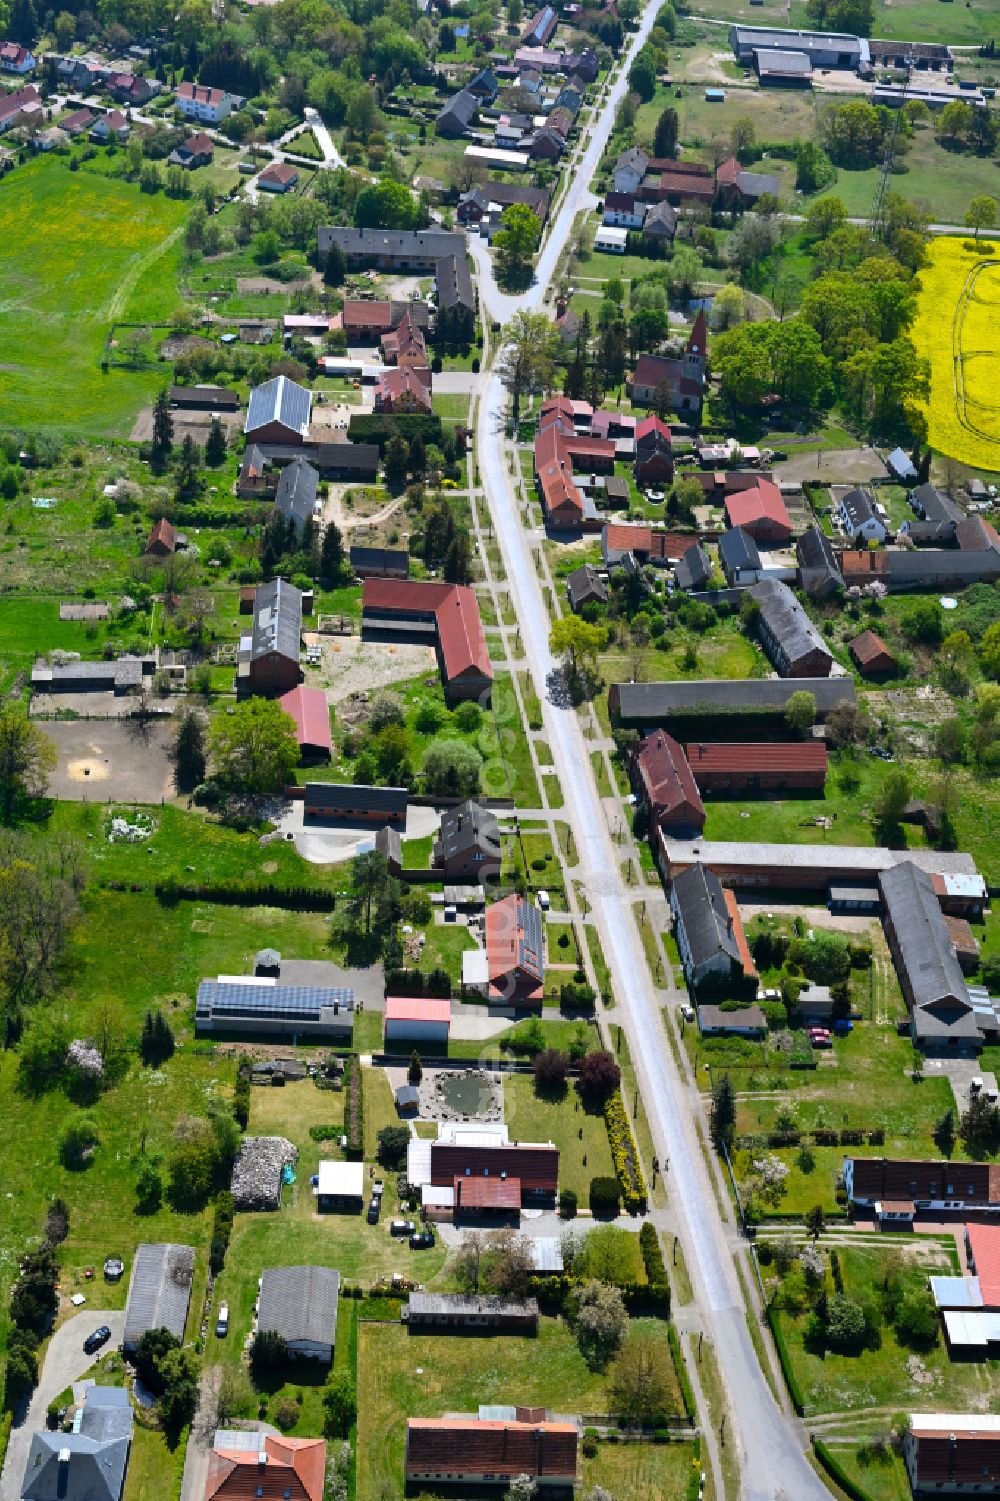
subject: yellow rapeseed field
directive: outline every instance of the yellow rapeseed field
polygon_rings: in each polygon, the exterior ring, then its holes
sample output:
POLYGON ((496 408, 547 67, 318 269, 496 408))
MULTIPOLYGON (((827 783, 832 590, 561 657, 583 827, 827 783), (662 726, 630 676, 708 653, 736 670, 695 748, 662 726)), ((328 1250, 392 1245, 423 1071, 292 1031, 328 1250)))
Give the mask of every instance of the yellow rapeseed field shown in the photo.
POLYGON ((919 352, 929 359, 931 366, 930 398, 926 409, 929 444, 937 451, 981 470, 1000 471, 1000 252, 977 254, 958 238, 937 237, 928 248, 928 264, 920 273, 920 298, 911 336, 919 352))

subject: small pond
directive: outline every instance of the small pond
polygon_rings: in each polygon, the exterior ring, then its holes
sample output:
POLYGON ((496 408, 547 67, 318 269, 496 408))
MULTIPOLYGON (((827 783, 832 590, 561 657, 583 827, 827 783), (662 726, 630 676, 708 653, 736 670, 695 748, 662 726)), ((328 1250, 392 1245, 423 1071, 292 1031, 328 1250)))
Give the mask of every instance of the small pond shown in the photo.
POLYGON ((457 1115, 475 1118, 485 1113, 494 1102, 494 1092, 478 1073, 461 1074, 455 1073, 439 1079, 439 1088, 450 1111, 457 1115))

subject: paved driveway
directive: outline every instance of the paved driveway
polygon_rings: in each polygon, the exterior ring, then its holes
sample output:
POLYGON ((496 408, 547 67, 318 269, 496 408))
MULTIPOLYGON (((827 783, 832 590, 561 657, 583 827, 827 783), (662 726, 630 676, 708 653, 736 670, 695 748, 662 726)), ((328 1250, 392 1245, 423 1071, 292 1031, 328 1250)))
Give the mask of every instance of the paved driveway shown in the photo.
MULTIPOLYGON (((297 850, 309 863, 322 864, 342 863, 373 844, 376 828, 366 823, 332 822, 326 825, 311 825, 304 828, 304 804, 300 799, 286 803, 284 810, 274 819, 281 834, 292 836, 297 850)), ((440 820, 437 810, 430 806, 412 805, 408 807, 404 839, 422 838, 437 832, 440 820)))
POLYGON ((66 1388, 82 1378, 103 1355, 120 1345, 124 1328, 124 1310, 103 1311, 86 1307, 61 1326, 50 1340, 39 1382, 23 1420, 12 1429, 0 1483, 0 1501, 18 1501, 32 1435, 46 1426, 46 1414, 49 1403, 66 1388), (101 1324, 111 1327, 111 1339, 94 1355, 87 1355, 82 1348, 84 1339, 101 1324))

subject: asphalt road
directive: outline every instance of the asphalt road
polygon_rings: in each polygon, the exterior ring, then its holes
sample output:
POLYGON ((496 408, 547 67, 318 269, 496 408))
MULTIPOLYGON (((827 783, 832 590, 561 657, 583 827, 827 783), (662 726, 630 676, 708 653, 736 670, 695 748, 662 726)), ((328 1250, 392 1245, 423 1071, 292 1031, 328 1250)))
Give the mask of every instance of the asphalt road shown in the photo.
POLYGON ((23 1420, 12 1429, 0 1482, 0 1501, 18 1501, 32 1435, 45 1428, 48 1404, 65 1388, 80 1380, 102 1356, 120 1345, 124 1328, 124 1310, 104 1311, 84 1307, 57 1330, 49 1343, 39 1382, 23 1420), (103 1347, 91 1356, 83 1351, 83 1340, 102 1324, 111 1328, 111 1337, 103 1347))
MULTIPOLYGON (((561 703, 556 664, 548 648, 549 622, 541 585, 508 470, 508 451, 502 440, 507 399, 500 378, 488 371, 481 377, 481 405, 477 426, 478 463, 505 564, 528 664, 543 707, 546 736, 560 780, 585 882, 619 1004, 615 1015, 624 1024, 659 1154, 669 1165, 668 1185, 681 1229, 681 1239, 706 1331, 713 1340, 737 1431, 726 1436, 739 1447, 742 1494, 750 1501, 823 1501, 830 1495, 805 1458, 802 1431, 785 1419, 772 1396, 751 1343, 724 1225, 709 1182, 684 1089, 672 1060, 634 914, 632 894, 625 885, 592 772, 588 747, 576 712, 561 703)), ((485 248, 470 236, 480 273, 480 295, 492 317, 503 323, 518 306, 538 310, 578 212, 596 201, 589 187, 626 85, 631 56, 642 44, 655 19, 658 0, 648 6, 619 76, 590 132, 588 144, 542 250, 534 285, 524 297, 512 298, 498 291, 485 248)))

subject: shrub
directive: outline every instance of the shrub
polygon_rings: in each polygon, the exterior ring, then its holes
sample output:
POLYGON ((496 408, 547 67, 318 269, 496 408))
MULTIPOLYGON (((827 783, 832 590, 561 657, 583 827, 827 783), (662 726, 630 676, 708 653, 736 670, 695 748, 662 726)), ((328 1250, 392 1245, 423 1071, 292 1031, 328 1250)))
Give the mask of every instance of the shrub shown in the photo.
POLYGON ((569 1063, 568 1055, 557 1049, 547 1048, 535 1055, 533 1066, 536 1085, 543 1090, 555 1092, 564 1089, 569 1063))
POLYGON ((658 1236, 654 1226, 646 1221, 640 1230, 639 1243, 647 1278, 650 1284, 655 1285, 666 1284, 668 1280, 658 1236))
POLYGON ((578 1199, 575 1190, 565 1188, 559 1191, 559 1211, 562 1218, 570 1219, 576 1217, 578 1206, 578 1199))
POLYGON ((377 1138, 377 1155, 379 1163, 390 1170, 397 1170, 405 1165, 407 1149, 410 1138, 409 1128, 404 1125, 390 1125, 379 1130, 377 1138))
POLYGON ((619 1090, 615 1090, 604 1106, 604 1115, 616 1173, 626 1209, 630 1214, 645 1213, 647 1202, 646 1189, 637 1147, 619 1090))
POLYGON ((60 1161, 64 1167, 72 1171, 80 1171, 89 1166, 100 1143, 100 1136, 95 1122, 90 1117, 80 1117, 71 1121, 64 1130, 60 1139, 59 1150, 60 1161))
POLYGON ((356 1418, 357 1408, 355 1378, 347 1368, 333 1371, 327 1381, 323 1393, 324 1421, 324 1434, 327 1438, 346 1437, 356 1418))
POLYGON ((579 1082, 581 1094, 591 1101, 603 1105, 619 1087, 621 1076, 620 1068, 611 1053, 605 1050, 599 1050, 586 1055, 581 1061, 579 1067, 579 1082))
POLYGON ((215 1201, 210 1249, 210 1269, 213 1276, 217 1276, 223 1268, 232 1230, 235 1208, 232 1193, 228 1190, 221 1190, 217 1196, 215 1201))
POLYGON ((345 1129, 348 1156, 356 1159, 364 1154, 363 1094, 361 1066, 357 1055, 352 1055, 348 1062, 346 1082, 345 1129))
POLYGON ((605 1176, 597 1176, 591 1179, 589 1194, 589 1202, 592 1213, 597 1216, 615 1217, 620 1211, 620 1191, 617 1179, 605 1176))
POLYGON ((274 1418, 278 1427, 284 1430, 294 1427, 300 1415, 300 1408, 299 1403, 295 1398, 288 1396, 282 1396, 276 1403, 274 1409, 274 1418))
POLYGON ((252 1075, 252 1066, 249 1059, 241 1058, 237 1070, 237 1075, 233 1101, 233 1114, 242 1130, 246 1129, 249 1121, 252 1075))

